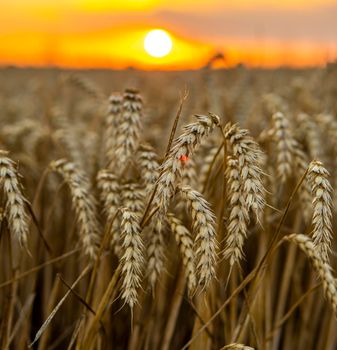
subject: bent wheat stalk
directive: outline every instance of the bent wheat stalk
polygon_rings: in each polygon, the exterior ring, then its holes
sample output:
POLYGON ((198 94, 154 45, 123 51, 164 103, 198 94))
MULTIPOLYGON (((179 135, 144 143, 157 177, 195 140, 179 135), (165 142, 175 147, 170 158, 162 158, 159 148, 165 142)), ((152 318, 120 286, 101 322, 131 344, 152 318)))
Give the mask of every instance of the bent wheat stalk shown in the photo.
POLYGON ((5 215, 8 221, 8 226, 11 233, 19 242, 22 247, 28 249, 27 242, 29 230, 28 223, 28 216, 26 212, 25 203, 27 201, 22 194, 21 187, 19 183, 18 176, 16 169, 16 163, 7 157, 8 152, 0 150, 0 179, 6 199, 5 210, 5 215))

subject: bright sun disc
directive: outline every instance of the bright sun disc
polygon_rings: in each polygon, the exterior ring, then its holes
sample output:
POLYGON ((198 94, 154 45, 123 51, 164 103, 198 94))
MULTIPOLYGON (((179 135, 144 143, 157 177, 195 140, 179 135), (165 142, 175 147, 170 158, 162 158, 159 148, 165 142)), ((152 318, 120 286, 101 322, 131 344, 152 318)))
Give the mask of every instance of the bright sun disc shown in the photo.
POLYGON ((172 48, 172 41, 169 34, 165 31, 160 29, 155 29, 157 30, 151 30, 146 36, 144 42, 144 48, 147 53, 151 56, 160 58, 165 56, 169 54, 172 48))

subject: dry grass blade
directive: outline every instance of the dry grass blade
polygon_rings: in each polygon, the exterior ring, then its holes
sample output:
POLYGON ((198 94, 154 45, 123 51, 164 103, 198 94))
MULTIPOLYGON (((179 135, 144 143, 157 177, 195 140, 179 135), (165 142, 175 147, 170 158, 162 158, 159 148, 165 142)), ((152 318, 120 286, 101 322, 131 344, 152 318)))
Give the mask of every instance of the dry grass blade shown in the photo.
POLYGON ((91 269, 87 266, 82 272, 79 277, 75 280, 71 286, 71 289, 69 289, 56 306, 45 321, 36 334, 35 337, 33 341, 28 347, 32 347, 39 339, 50 323, 60 308, 71 292, 71 291, 80 281, 89 271, 91 269))

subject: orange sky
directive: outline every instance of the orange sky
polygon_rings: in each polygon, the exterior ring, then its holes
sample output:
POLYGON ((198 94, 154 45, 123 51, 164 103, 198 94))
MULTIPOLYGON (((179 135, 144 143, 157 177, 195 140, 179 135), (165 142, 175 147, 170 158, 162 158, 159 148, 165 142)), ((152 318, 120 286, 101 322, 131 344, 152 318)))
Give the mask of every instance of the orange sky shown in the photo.
POLYGON ((290 65, 297 66, 320 65, 337 58, 337 1, 325 0, 242 0, 232 1, 216 0, 38 0, 0 0, 0 64, 39 65, 56 65, 72 67, 101 67, 124 68, 132 66, 147 69, 176 69, 197 68, 203 66, 216 51, 224 51, 227 64, 232 65, 242 62, 252 66, 265 66, 290 65), (152 28, 162 28, 170 32, 173 42, 173 50, 168 56, 161 58, 150 57, 143 48, 144 37, 152 28))

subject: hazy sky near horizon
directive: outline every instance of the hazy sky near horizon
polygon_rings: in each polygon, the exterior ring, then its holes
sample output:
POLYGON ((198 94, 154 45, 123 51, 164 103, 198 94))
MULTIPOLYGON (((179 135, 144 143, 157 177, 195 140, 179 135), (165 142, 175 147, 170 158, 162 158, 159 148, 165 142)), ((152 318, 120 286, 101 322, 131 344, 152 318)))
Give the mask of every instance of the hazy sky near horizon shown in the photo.
MULTIPOLYGON (((164 28, 191 47, 200 44, 202 48, 227 49, 236 52, 245 50, 241 45, 246 45, 247 52, 254 52, 255 57, 260 49, 268 62, 269 47, 273 55, 279 54, 284 58, 286 49, 290 47, 292 51, 301 50, 306 53, 306 59, 310 61, 310 56, 318 58, 318 50, 321 50, 320 60, 336 58, 337 52, 337 1, 325 0, 285 0, 281 2, 273 0, 244 0, 232 1, 210 0, 142 0, 114 0, 59 0, 55 1, 37 0, 0 0, 0 60, 7 57, 7 61, 13 60, 16 54, 20 54, 19 40, 26 41, 24 50, 29 50, 28 40, 31 44, 31 50, 36 52, 39 45, 47 46, 48 38, 61 47, 70 47, 69 38, 73 36, 79 43, 87 35, 96 37, 98 41, 104 38, 98 51, 102 54, 103 43, 110 35, 112 44, 115 38, 118 43, 119 38, 142 28, 164 28), (63 41, 69 44, 64 46, 63 41)), ((35 57, 26 52, 29 62, 35 57)), ((108 53, 113 56, 111 48, 108 53)), ((62 57, 65 53, 63 48, 62 57)))

